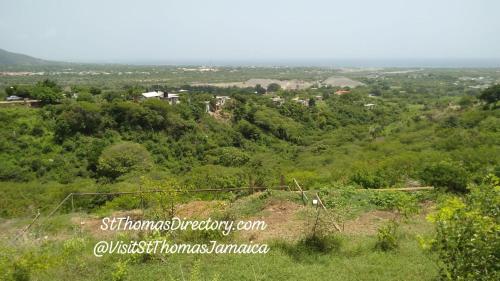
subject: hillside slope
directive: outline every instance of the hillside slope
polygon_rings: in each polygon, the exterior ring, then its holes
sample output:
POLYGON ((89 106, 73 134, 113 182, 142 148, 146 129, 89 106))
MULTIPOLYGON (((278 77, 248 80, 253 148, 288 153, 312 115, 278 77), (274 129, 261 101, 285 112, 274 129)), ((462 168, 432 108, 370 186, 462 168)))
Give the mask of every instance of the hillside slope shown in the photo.
POLYGON ((10 52, 2 49, 0 49, 0 65, 38 65, 49 64, 53 63, 53 62, 40 59, 32 57, 27 55, 10 52))

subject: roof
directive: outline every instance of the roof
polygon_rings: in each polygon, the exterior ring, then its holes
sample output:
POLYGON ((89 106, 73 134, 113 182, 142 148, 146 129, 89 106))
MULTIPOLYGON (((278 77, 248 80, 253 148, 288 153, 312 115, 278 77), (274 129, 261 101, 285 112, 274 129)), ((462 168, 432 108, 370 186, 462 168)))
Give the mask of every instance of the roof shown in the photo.
POLYGON ((179 98, 179 96, 180 95, 176 94, 167 93, 167 98, 179 98))
POLYGON ((146 98, 159 97, 163 97, 164 95, 164 93, 160 91, 156 92, 152 91, 154 92, 150 92, 142 93, 141 95, 146 98))

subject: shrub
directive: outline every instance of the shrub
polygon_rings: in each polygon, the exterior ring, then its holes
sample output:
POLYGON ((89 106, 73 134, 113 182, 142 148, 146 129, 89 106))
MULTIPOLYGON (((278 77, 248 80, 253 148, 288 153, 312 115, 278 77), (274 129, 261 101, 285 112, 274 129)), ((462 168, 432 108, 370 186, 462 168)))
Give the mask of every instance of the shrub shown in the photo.
POLYGON ((399 246, 399 241, 398 232, 399 224, 395 221, 390 221, 389 223, 383 226, 378 229, 377 237, 376 248, 383 251, 389 251, 397 249, 399 246))
POLYGON ((421 173, 421 177, 423 181, 438 188, 443 188, 450 191, 457 192, 465 192, 468 180, 468 176, 466 171, 461 167, 455 163, 452 163, 443 161, 438 163, 432 164, 424 168, 421 173))
POLYGON ((380 176, 375 173, 364 171, 358 171, 352 176, 351 177, 351 182, 361 186, 364 188, 375 189, 381 188, 387 185, 384 179, 380 176))
POLYGON ((248 162, 250 158, 248 154, 236 148, 232 147, 224 147, 213 150, 208 157, 213 159, 211 162, 218 165, 222 165, 227 167, 236 166, 236 167, 241 166, 248 162))
POLYGON ((12 275, 13 280, 18 281, 27 281, 31 280, 31 272, 29 268, 25 263, 19 262, 15 262, 13 266, 13 270, 12 275))
POLYGON ((371 194, 369 198, 369 202, 381 208, 391 210, 395 210, 401 213, 405 217, 418 212, 418 203, 416 198, 411 194, 404 193, 400 192, 376 192, 378 193, 371 194))
POLYGON ((119 261, 114 264, 114 269, 111 273, 112 280, 115 281, 121 281, 125 280, 128 274, 127 262, 125 261, 119 261))
POLYGON ((274 246, 283 251, 283 252, 297 260, 303 259, 315 254, 327 254, 340 249, 342 245, 342 241, 340 237, 336 235, 319 235, 311 234, 295 243, 283 242, 279 242, 274 246))
POLYGON ((500 185, 497 177, 491 175, 491 183, 471 188, 471 192, 463 199, 456 197, 447 200, 437 213, 429 218, 436 226, 436 234, 430 245, 433 250, 437 252, 442 280, 500 280, 500 241, 499 237, 500 229, 499 219, 500 201, 500 185))
POLYGON ((99 175, 114 180, 120 176, 135 170, 148 170, 152 165, 150 154, 141 144, 125 142, 109 146, 104 149, 98 161, 98 171, 99 175))
POLYGON ((198 189, 209 188, 236 188, 244 186, 247 184, 247 175, 240 169, 232 167, 227 167, 215 165, 207 165, 193 168, 190 172, 186 174, 185 183, 187 185, 198 189))

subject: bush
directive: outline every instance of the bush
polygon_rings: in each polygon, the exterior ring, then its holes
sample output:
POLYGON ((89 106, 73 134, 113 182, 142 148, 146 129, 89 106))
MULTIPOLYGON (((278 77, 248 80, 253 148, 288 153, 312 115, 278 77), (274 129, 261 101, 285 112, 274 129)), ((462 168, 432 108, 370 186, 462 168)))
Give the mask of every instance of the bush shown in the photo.
POLYGON ((362 186, 364 188, 372 189, 376 189, 381 188, 387 185, 386 181, 380 176, 375 173, 364 171, 359 171, 352 175, 351 178, 351 182, 358 185, 362 186))
POLYGON ((196 189, 211 188, 237 188, 247 185, 247 175, 240 169, 232 167, 227 167, 215 165, 206 165, 202 166, 193 168, 190 172, 186 174, 185 181, 185 185, 192 187, 196 189))
POLYGON ((418 212, 418 207, 419 209, 417 198, 411 194, 400 192, 376 192, 378 193, 371 194, 369 198, 369 202, 381 208, 389 210, 394 210, 399 212, 405 217, 418 212))
POLYGON ((286 242, 280 242, 276 243, 275 247, 280 248, 283 252, 297 260, 301 260, 315 254, 327 254, 340 249, 342 245, 342 241, 340 237, 336 235, 319 235, 311 234, 293 244, 286 242))
POLYGON ((433 250, 437 252, 442 280, 500 280, 500 241, 499 237, 500 229, 499 219, 500 193, 500 185, 497 177, 491 175, 491 183, 471 188, 471 192, 463 199, 456 197, 447 200, 437 213, 429 218, 436 226, 436 234, 430 245, 433 250))
POLYGON ((461 167, 455 163, 452 163, 443 161, 435 164, 432 164, 424 168, 421 174, 421 179, 428 184, 438 188, 443 188, 449 191, 458 192, 465 192, 468 181, 468 176, 466 171, 461 167))
POLYGON ((81 102, 66 108, 58 117, 56 121, 55 131, 56 139, 61 142, 66 138, 72 136, 77 133, 88 135, 97 133, 100 129, 102 124, 102 118, 100 106, 98 105, 86 102, 81 102))
POLYGON ((383 251, 389 251, 397 249, 399 246, 399 239, 398 234, 399 234, 398 230, 399 226, 396 221, 392 221, 387 224, 383 226, 378 229, 377 237, 376 248, 383 251))
POLYGON ((98 173, 99 175, 113 180, 125 174, 135 170, 147 170, 152 167, 151 157, 148 151, 144 147, 139 144, 135 143, 124 142, 110 146, 104 149, 98 161, 98 173))
POLYGON ((111 279, 114 281, 121 281, 126 280, 126 278, 128 274, 127 261, 116 261, 118 262, 114 263, 114 269, 111 273, 111 279))
POLYGON ((219 148, 214 150, 209 153, 209 157, 213 164, 222 165, 228 167, 236 167, 241 166, 248 162, 250 158, 248 154, 239 149, 232 147, 225 147, 219 148))

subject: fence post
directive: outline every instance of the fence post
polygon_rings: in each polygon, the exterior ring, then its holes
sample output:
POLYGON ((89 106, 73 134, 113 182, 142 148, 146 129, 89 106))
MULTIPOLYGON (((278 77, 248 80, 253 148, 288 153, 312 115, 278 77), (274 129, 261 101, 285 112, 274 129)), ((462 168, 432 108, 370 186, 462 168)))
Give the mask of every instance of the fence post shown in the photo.
MULTIPOLYGON (((315 195, 315 196, 318 201, 318 205, 321 206, 326 212, 327 208, 326 207, 320 198, 317 192, 315 195)), ((341 229, 335 221, 332 221, 333 224, 337 231, 341 232, 342 231, 341 229)))
POLYGON ((308 199, 305 193, 295 178, 293 180, 297 188, 298 188, 301 193, 301 195, 304 205, 308 205, 307 204, 308 199))

